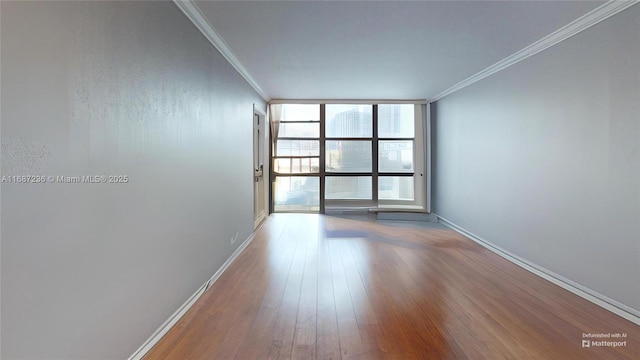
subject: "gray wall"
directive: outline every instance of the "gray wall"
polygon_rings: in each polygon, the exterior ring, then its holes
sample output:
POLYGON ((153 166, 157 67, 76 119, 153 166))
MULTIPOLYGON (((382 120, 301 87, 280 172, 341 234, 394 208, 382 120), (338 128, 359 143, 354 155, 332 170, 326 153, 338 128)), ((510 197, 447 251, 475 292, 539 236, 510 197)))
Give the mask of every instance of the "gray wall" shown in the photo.
POLYGON ((2 358, 122 359, 132 354, 148 336, 225 262, 236 248, 252 231, 252 104, 265 108, 265 103, 174 5, 169 2, 1 2, 2 175, 128 175, 127 184, 2 184, 1 223, 2 358), (240 240, 232 245, 229 239, 238 232, 240 240))
POLYGON ((543 52, 442 99, 435 104, 434 153, 434 212, 482 238, 538 265, 635 309, 640 310, 640 43, 640 5, 636 5, 543 52))

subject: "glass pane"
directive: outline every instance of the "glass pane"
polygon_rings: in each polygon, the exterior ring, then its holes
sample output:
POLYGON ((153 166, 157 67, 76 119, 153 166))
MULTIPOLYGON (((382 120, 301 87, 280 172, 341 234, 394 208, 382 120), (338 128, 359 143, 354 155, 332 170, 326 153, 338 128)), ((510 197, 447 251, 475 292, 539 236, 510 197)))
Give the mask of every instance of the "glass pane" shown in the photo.
POLYGON ((406 172, 410 173, 414 171, 413 158, 414 160, 413 147, 413 140, 399 141, 379 141, 379 172, 406 172))
MULTIPOLYGON (((285 122, 288 121, 319 121, 320 117, 320 104, 282 104, 282 112, 280 115, 281 121, 285 122)), ((274 116, 278 116, 275 113, 274 116)))
POLYGON ((275 156, 319 156, 319 150, 320 148, 318 140, 277 140, 277 146, 275 156))
POLYGON ((287 174, 288 173, 319 173, 319 158, 279 158, 274 160, 274 172, 279 173, 287 174))
POLYGON ((378 105, 378 136, 381 138, 414 138, 415 126, 414 119, 415 117, 413 104, 384 104, 378 105))
POLYGON ((372 178, 369 176, 354 176, 352 177, 326 176, 325 199, 345 199, 349 200, 354 199, 372 199, 372 178))
POLYGON ((372 105, 351 105, 343 104, 331 105, 327 104, 325 109, 326 113, 326 137, 372 137, 372 105))
POLYGON ((319 177, 276 177, 276 178, 273 191, 274 201, 274 211, 319 211, 319 177))
POLYGON ((414 201, 414 178, 411 176, 394 177, 380 176, 378 179, 378 196, 380 200, 407 200, 414 201))
POLYGON ((371 141, 332 141, 326 140, 326 171, 331 172, 372 172, 372 148, 371 141))
POLYGON ((310 123, 281 123, 279 127, 278 136, 279 138, 288 137, 300 137, 319 138, 320 135, 319 130, 319 123, 308 122, 310 123))

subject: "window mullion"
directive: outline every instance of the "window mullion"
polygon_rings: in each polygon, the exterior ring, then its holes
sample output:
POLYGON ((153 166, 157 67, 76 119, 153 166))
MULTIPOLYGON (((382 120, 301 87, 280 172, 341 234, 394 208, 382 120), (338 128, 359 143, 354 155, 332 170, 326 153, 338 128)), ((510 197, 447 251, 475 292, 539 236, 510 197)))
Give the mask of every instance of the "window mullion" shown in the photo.
POLYGON ((372 128, 372 199, 374 203, 377 207, 378 197, 378 105, 374 103, 373 107, 372 120, 373 121, 372 128))
POLYGON ((320 142, 319 165, 319 187, 320 185, 319 194, 319 213, 324 214, 325 212, 325 173, 326 167, 325 163, 326 159, 326 133, 325 104, 320 104, 320 142))

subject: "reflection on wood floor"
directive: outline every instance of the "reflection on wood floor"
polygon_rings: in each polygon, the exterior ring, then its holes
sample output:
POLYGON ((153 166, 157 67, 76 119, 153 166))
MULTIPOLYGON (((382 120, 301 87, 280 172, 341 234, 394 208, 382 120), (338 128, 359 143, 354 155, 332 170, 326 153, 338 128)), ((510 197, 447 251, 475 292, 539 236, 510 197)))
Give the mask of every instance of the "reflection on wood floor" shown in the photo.
POLYGON ((146 359, 349 359, 637 359, 640 352, 640 327, 526 271, 490 252, 457 233, 436 224, 430 227, 402 226, 308 214, 278 214, 270 216, 246 249, 164 338, 147 354, 146 359), (626 346, 582 348, 583 333, 627 333, 626 346))

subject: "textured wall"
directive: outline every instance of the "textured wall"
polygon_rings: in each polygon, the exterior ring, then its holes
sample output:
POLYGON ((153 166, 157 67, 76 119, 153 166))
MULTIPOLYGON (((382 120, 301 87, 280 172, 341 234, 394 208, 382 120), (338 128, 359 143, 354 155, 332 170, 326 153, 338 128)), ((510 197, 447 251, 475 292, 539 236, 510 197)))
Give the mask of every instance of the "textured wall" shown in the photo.
POLYGON ((238 233, 240 241, 252 232, 252 104, 265 108, 264 102, 171 2, 1 2, 2 175, 43 175, 47 176, 128 175, 128 183, 72 183, 2 184, 1 221, 2 358, 122 359, 132 354, 171 313, 221 266, 241 242, 230 244, 230 238, 238 233))
POLYGON ((640 70, 640 41, 640 6, 636 5, 543 52, 438 101, 436 105, 434 191, 436 213, 471 232, 513 253, 634 309, 640 312, 640 70))

